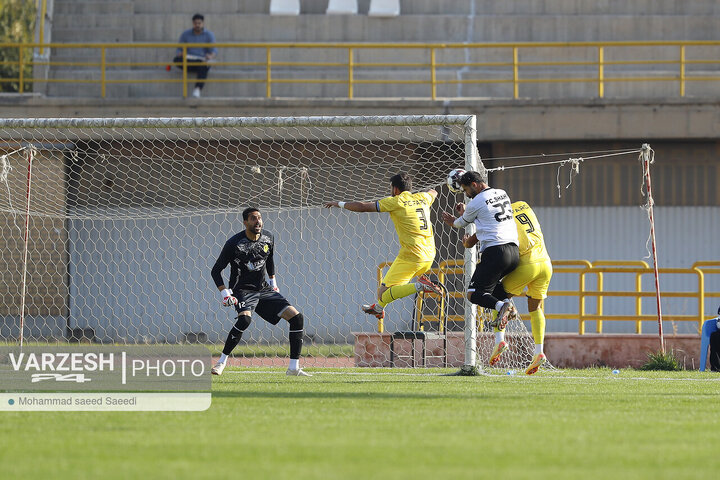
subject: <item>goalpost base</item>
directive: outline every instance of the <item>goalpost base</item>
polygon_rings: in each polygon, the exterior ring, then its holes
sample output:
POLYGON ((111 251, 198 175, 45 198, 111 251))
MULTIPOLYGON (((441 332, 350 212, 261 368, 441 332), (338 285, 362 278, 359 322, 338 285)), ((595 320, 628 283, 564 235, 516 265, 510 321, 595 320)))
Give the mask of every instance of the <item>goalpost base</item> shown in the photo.
POLYGON ((471 365, 464 365, 457 371, 444 376, 480 376, 480 371, 479 367, 471 365))

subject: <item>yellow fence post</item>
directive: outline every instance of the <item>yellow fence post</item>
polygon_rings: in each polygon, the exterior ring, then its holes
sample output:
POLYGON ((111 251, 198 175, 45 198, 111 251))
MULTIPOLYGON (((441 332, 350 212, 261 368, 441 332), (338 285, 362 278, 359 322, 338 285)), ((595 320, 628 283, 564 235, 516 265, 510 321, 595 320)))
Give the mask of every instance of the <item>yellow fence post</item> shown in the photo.
POLYGON ((705 297, 704 293, 705 289, 704 284, 704 274, 699 268, 694 268, 698 274, 698 288, 699 296, 698 317, 698 324, 699 332, 701 333, 705 319, 704 306, 705 297))
POLYGON ((680 49, 680 80, 679 78, 680 84, 680 96, 683 97, 685 96, 685 78, 686 80, 685 71, 685 63, 686 55, 685 46, 681 44, 680 49))
MULTIPOLYGON (((639 318, 636 321, 636 334, 642 334, 642 321, 640 320, 642 313, 642 298, 639 294, 636 299, 636 316, 639 318)), ((636 277, 636 292, 641 293, 642 291, 642 274, 637 272, 636 277)))
POLYGON ((348 47, 348 99, 352 99, 354 94, 353 81, 354 74, 353 72, 354 64, 353 57, 354 51, 352 47, 348 47))
MULTIPOLYGON (((599 317, 603 315, 603 296, 599 294, 596 298, 596 313, 599 317)), ((598 292, 603 292, 603 273, 598 271, 596 275, 597 281, 598 292)), ((603 323, 602 319, 596 319, 596 331, 598 334, 602 333, 603 323)))
POLYGON ((432 100, 436 100, 436 52, 435 48, 431 48, 430 52, 431 74, 431 96, 432 100))
POLYGON ((598 49, 598 94, 599 98, 604 98, 604 47, 600 46, 598 49))
POLYGON ((271 48, 266 46, 266 98, 271 98, 271 48))
POLYGON ((519 78, 518 69, 518 48, 513 46, 513 88, 514 94, 513 92, 514 99, 519 99, 519 86, 518 82, 519 78))
POLYGON ((100 81, 101 85, 101 97, 105 99, 106 93, 106 50, 104 45, 99 48, 101 48, 101 77, 100 81))
POLYGON ((579 326, 578 333, 582 336, 585 332, 584 320, 585 310, 584 312, 585 304, 585 273, 580 271, 579 278, 579 292, 578 290, 579 308, 578 316, 579 326))
POLYGON ((183 98, 187 98, 187 47, 183 45, 182 48, 182 86, 183 98))

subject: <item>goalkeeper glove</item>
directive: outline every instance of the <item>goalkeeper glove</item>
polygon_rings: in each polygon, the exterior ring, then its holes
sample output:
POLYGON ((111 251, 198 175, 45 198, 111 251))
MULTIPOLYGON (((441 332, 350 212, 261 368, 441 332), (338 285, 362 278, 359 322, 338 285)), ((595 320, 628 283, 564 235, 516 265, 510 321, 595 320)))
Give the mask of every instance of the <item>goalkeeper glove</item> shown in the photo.
POLYGON ((269 284, 273 291, 278 292, 279 292, 279 289, 277 285, 277 281, 276 278, 272 277, 274 278, 269 278, 269 284))
POLYGON ((223 297, 222 304, 224 306, 233 306, 238 304, 238 300, 232 295, 233 293, 231 289, 225 289, 221 291, 221 296, 223 297))

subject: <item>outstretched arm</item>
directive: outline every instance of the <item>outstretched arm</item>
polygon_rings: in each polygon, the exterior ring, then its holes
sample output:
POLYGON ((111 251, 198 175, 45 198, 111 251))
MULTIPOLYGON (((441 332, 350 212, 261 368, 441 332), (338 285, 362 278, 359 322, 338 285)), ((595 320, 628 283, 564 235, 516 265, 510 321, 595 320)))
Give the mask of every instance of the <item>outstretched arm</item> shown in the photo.
POLYGON ((324 208, 331 208, 335 207, 342 208, 352 211, 357 212, 378 212, 377 206, 377 202, 340 202, 334 201, 324 203, 324 208))

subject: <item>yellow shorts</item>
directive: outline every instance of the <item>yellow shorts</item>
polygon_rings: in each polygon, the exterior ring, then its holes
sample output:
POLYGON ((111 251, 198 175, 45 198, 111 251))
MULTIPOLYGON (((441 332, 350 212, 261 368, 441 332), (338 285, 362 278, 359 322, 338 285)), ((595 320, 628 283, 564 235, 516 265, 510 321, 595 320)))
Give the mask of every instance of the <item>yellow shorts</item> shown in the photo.
POLYGON ((433 261, 419 262, 396 258, 382 279, 382 285, 389 287, 397 285, 401 285, 409 283, 412 278, 423 274, 431 268, 433 261))
POLYGON ((503 278, 502 284, 506 292, 514 296, 521 295, 526 287, 528 288, 527 296, 534 299, 540 300, 546 298, 553 271, 552 264, 548 259, 548 261, 529 264, 521 264, 509 274, 503 278))

